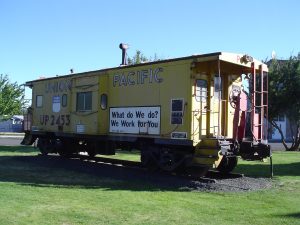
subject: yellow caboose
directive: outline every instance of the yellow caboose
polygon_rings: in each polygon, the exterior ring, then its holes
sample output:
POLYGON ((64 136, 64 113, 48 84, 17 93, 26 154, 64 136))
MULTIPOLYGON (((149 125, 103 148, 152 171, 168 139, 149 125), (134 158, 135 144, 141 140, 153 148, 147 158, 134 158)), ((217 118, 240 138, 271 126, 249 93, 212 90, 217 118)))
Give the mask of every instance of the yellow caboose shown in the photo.
POLYGON ((172 171, 179 167, 198 166, 206 168, 214 167, 223 172, 231 172, 237 164, 237 156, 251 160, 260 159, 270 156, 270 148, 267 142, 268 84, 267 65, 247 55, 221 52, 212 53, 139 64, 135 65, 122 65, 118 67, 30 81, 25 84, 32 89, 32 105, 28 110, 25 123, 26 135, 22 144, 32 144, 38 137, 38 146, 43 154, 56 153, 63 155, 84 151, 93 156, 97 154, 115 154, 115 149, 132 148, 139 149, 141 153, 141 161, 145 166, 154 167, 159 167, 164 170, 172 171))

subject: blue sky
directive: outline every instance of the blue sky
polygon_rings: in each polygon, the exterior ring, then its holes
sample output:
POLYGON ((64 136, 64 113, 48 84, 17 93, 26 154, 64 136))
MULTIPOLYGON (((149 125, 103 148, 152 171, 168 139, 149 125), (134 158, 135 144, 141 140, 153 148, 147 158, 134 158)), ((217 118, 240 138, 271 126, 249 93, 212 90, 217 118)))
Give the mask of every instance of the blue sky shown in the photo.
POLYGON ((261 59, 270 58, 272 50, 275 50, 279 58, 286 58, 300 51, 300 12, 300 0, 275 1, 253 0, 249 1, 233 0, 181 0, 121 1, 111 0, 107 1, 93 0, 0 0, 0 74, 8 74, 12 82, 16 81, 20 84, 26 81, 36 79, 41 76, 47 77, 68 74, 71 67, 76 72, 80 72, 118 66, 121 61, 121 52, 118 47, 119 43, 124 42, 130 44, 129 56, 133 55, 138 48, 147 56, 154 56, 154 54, 161 58, 169 58, 180 57, 200 53, 207 53, 221 51, 247 53, 256 58, 261 59))

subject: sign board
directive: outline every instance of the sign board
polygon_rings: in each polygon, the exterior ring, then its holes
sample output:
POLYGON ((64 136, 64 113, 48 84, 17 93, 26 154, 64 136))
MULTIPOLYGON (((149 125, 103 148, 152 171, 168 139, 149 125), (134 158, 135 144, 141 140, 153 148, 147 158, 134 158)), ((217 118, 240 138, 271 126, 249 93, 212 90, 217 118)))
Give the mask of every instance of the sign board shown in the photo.
POLYGON ((85 125, 81 124, 76 124, 76 132, 79 133, 84 133, 85 131, 85 125))
POLYGON ((109 121, 110 125, 108 130, 113 133, 139 134, 145 134, 160 135, 160 106, 146 107, 141 107, 122 107, 110 108, 110 116, 109 121))
POLYGON ((55 112, 59 112, 60 110, 60 96, 53 96, 52 101, 52 111, 55 112))

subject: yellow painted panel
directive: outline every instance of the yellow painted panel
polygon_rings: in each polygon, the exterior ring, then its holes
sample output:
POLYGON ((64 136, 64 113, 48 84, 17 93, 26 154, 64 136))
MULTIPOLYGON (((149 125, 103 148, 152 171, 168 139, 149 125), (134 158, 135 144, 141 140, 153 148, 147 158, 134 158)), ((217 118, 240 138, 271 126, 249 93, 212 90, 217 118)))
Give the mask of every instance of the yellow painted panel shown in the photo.
POLYGON ((140 107, 160 107, 160 135, 163 137, 170 138, 172 132, 186 132, 189 138, 190 134, 190 116, 189 112, 191 108, 191 100, 190 71, 190 60, 178 63, 173 62, 167 63, 133 67, 127 68, 120 68, 120 70, 116 70, 109 73, 109 107, 113 108, 140 107), (172 99, 182 99, 184 103, 183 110, 183 124, 177 125, 171 124, 171 103, 172 99))
POLYGON ((69 108, 71 103, 71 96, 72 82, 70 78, 59 78, 55 79, 47 80, 36 82, 34 84, 32 93, 33 121, 33 130, 53 131, 57 131, 70 132, 70 127, 71 123, 70 118, 70 112, 69 108), (66 106, 62 105, 63 95, 66 100, 66 106), (42 104, 38 107, 37 104, 42 104), (39 103, 36 103, 38 99, 39 103))
POLYGON ((71 119, 71 132, 73 133, 94 134, 98 134, 99 130, 98 116, 99 110, 99 76, 96 74, 92 76, 85 76, 73 78, 73 83, 74 85, 72 89, 72 104, 70 109, 71 119), (77 108, 77 95, 80 93, 92 93, 92 106, 90 110, 84 111, 79 111, 77 108))

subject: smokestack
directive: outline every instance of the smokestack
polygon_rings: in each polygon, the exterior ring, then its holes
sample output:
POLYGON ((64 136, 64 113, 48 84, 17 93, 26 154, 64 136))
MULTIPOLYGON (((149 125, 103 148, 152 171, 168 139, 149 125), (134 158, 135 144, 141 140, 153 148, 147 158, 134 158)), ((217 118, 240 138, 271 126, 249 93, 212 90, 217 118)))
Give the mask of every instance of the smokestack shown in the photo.
POLYGON ((122 61, 121 66, 123 66, 127 65, 126 55, 126 51, 129 47, 128 44, 120 43, 119 47, 122 51, 122 61))

